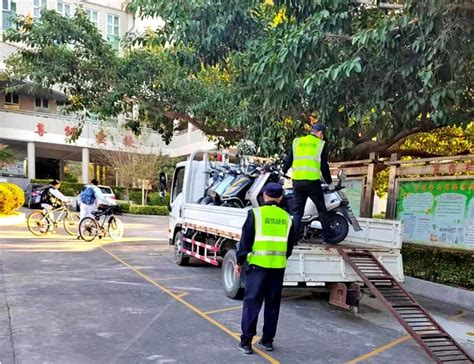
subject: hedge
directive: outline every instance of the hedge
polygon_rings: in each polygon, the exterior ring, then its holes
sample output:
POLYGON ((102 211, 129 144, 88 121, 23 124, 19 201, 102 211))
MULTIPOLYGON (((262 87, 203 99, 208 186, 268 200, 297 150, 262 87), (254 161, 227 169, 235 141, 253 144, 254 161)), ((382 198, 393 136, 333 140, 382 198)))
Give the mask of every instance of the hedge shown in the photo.
MULTIPOLYGON (((65 181, 61 183, 60 191, 67 196, 75 196, 79 194, 84 185, 85 184, 80 183, 70 182, 65 181)), ((141 196, 142 190, 139 188, 129 188, 129 196, 130 200, 137 204, 141 204, 141 196)), ((111 186, 112 189, 118 200, 124 200, 126 188, 122 187, 116 186, 111 186)), ((52 181, 49 179, 33 179, 29 182, 34 183, 48 184, 52 181)), ((165 203, 162 203, 158 205, 165 205, 165 203)))
MULTIPOLYGON (((61 182, 60 190, 64 195, 69 196, 75 196, 79 194, 84 185, 84 184, 80 183, 70 182, 61 182)), ((49 179, 31 179, 30 183, 36 183, 45 184, 49 185, 52 181, 49 179)))
POLYGON ((12 214, 20 208, 25 203, 24 197, 24 193, 22 189, 18 186, 14 184, 10 183, 6 183, 0 182, 0 213, 8 215, 8 214, 12 214))
POLYGON ((149 201, 150 205, 155 206, 168 206, 170 202, 170 198, 168 193, 165 197, 161 196, 160 195, 158 192, 153 192, 149 194, 149 201))
POLYGON ((406 275, 438 283, 461 287, 469 289, 474 289, 474 254, 468 252, 452 251, 426 247, 421 247, 407 244, 403 246, 402 253, 404 265, 404 270, 406 275))
POLYGON ((158 215, 165 216, 169 214, 169 211, 167 206, 154 206, 134 205, 130 205, 129 212, 132 214, 153 215, 158 215))

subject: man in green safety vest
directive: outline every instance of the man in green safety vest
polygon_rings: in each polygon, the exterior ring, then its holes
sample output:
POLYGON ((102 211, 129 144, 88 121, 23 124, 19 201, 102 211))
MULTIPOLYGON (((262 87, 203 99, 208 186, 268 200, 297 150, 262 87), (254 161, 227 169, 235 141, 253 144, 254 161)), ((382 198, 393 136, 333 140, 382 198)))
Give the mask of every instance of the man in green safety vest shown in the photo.
POLYGON ((242 316, 242 334, 239 349, 246 354, 252 354, 252 339, 256 334, 257 320, 263 303, 265 301, 263 334, 259 344, 263 349, 269 351, 273 351, 273 340, 276 333, 286 261, 291 254, 293 247, 296 242, 296 236, 290 215, 284 210, 277 206, 281 201, 283 194, 283 189, 280 183, 269 183, 265 188, 263 196, 264 200, 263 205, 250 211, 244 224, 237 254, 236 274, 240 274, 242 265, 247 261, 248 265, 242 316))
POLYGON ((293 171, 292 177, 294 194, 293 203, 293 220, 294 228, 298 236, 301 232, 301 222, 308 197, 313 201, 317 208, 323 232, 323 239, 327 239, 331 234, 329 225, 327 219, 327 211, 324 200, 324 195, 321 184, 321 176, 327 184, 330 191, 335 188, 332 182, 328 161, 329 151, 324 136, 326 128, 323 124, 315 123, 312 127, 308 135, 294 139, 292 147, 289 152, 283 167, 283 172, 286 174, 291 167, 293 171))

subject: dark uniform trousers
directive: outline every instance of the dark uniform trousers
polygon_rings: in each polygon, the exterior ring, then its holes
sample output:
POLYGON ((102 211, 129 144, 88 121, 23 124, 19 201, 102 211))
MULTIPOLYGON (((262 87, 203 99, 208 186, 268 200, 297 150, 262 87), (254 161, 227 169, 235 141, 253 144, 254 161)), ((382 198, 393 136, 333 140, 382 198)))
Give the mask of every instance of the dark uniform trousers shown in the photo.
POLYGON ((251 344, 252 339, 256 334, 257 323, 260 310, 265 300, 264 315, 264 321, 262 343, 271 343, 276 333, 280 307, 283 282, 285 269, 273 269, 258 267, 260 266, 250 265, 247 274, 243 307, 242 321, 241 325, 242 327, 241 344, 251 344))
POLYGON ((306 203, 308 198, 310 198, 316 206, 319 214, 319 218, 322 226, 324 236, 329 235, 330 229, 327 218, 327 211, 324 200, 324 195, 320 180, 311 181, 307 180, 303 180, 301 181, 293 181, 293 189, 294 193, 293 200, 293 225, 297 236, 300 236, 301 222, 303 216, 306 203))

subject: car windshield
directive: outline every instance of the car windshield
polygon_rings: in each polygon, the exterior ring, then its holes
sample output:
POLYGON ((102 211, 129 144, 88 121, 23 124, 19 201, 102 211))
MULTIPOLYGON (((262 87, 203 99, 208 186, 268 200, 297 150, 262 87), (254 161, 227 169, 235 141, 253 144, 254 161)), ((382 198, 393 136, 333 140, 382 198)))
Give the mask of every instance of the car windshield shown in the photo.
POLYGON ((112 188, 104 187, 100 187, 101 192, 104 194, 113 194, 112 190, 110 189, 112 188))

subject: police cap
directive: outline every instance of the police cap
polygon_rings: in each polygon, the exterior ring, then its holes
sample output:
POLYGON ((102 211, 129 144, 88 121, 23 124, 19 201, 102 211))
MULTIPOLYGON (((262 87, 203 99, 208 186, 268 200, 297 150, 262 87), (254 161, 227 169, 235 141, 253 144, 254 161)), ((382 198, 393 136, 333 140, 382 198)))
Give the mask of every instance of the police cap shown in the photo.
POLYGON ((266 194, 268 196, 272 198, 279 198, 283 196, 283 188, 281 184, 280 183, 276 183, 272 182, 266 185, 264 191, 266 194))

